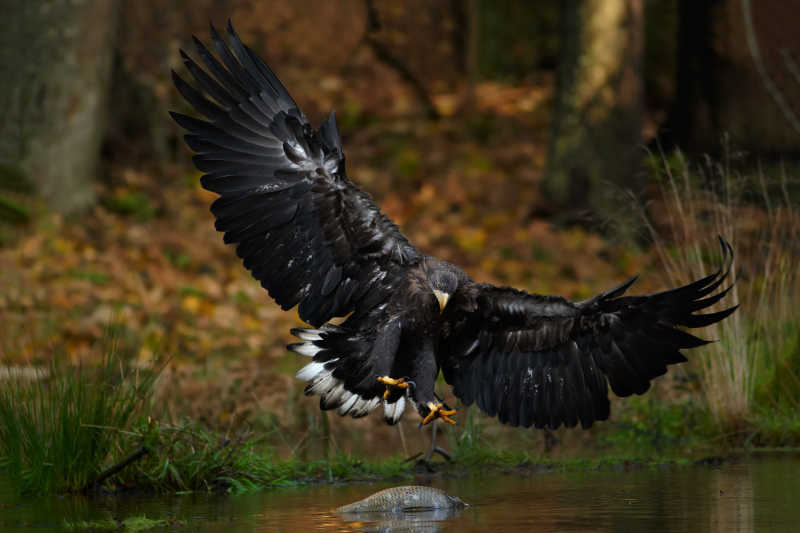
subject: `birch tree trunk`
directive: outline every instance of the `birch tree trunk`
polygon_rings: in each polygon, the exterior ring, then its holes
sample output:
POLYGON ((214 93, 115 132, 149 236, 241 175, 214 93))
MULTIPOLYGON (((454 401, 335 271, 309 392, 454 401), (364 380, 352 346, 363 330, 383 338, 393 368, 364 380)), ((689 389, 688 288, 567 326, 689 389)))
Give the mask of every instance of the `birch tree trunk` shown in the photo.
POLYGON ((561 45, 556 87, 556 98, 549 150, 548 164, 543 184, 545 192, 555 208, 576 212, 585 208, 604 217, 613 209, 618 209, 620 188, 636 188, 640 161, 643 154, 640 144, 643 100, 643 84, 641 70, 643 47, 643 0, 566 0, 562 3, 561 24, 561 45))
POLYGON ((94 201, 92 183, 95 172, 106 113, 105 104, 108 91, 118 8, 118 0, 0 0, 0 117, 0 164, 21 172, 36 186, 38 192, 53 209, 63 212, 73 212, 86 207, 94 201))

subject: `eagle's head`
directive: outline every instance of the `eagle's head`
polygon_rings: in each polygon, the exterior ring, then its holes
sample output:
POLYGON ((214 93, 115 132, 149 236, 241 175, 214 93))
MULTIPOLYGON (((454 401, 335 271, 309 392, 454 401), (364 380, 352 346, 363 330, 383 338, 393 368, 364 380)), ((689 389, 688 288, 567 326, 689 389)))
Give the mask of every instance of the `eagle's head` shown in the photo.
POLYGON ((430 274, 429 279, 430 286, 439 303, 440 311, 442 313, 449 299, 459 286, 459 278, 456 272, 443 269, 434 271, 430 274))

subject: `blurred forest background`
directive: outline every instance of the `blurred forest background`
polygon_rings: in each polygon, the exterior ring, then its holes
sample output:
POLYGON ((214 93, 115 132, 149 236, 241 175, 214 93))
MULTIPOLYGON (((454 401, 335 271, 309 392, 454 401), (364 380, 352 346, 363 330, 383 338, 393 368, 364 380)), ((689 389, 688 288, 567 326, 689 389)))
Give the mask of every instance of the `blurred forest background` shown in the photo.
MULTIPOLYGON (((704 423, 727 441, 780 445, 800 443, 800 345, 797 272, 800 265, 798 159, 800 148, 800 2, 772 0, 405 0, 211 0, 175 1, 153 0, 3 0, 0 29, 0 379, 31 374, 56 357, 76 363, 100 360, 110 345, 133 365, 169 358, 156 390, 157 417, 172 420, 191 418, 223 433, 251 427, 285 453, 311 453, 321 434, 338 449, 396 453, 380 443, 396 434, 376 416, 356 421, 324 416, 292 375, 303 363, 284 349, 298 316, 280 311, 215 232, 209 206, 215 195, 204 191, 169 110, 189 111, 170 83, 171 68, 183 73, 179 48, 193 55, 192 34, 207 42, 209 20, 221 29, 230 17, 244 41, 265 58, 315 125, 335 108, 352 179, 369 192, 419 249, 461 265, 474 279, 582 300, 637 273, 646 273, 633 291, 657 290, 714 267, 717 233, 732 241, 737 253, 735 296, 744 306, 734 319, 706 335, 723 341, 673 370, 645 397, 616 403, 607 431, 627 431, 620 439, 683 443, 704 423)), ((595 438, 595 432, 542 432, 502 429, 472 410, 459 412, 461 426, 447 429, 455 439, 477 430, 534 450, 595 438)), ((416 435, 416 416, 407 412, 404 432, 416 435)))

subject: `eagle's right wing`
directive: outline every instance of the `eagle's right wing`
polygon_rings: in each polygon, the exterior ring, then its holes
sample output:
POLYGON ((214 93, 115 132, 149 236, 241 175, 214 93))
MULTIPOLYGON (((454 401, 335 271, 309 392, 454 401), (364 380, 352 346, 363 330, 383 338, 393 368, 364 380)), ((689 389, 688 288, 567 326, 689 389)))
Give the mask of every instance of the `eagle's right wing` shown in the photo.
POLYGON ((720 239, 723 251, 723 265, 716 273, 679 288, 649 295, 622 296, 635 279, 584 302, 572 302, 560 297, 529 294, 515 289, 495 287, 488 284, 468 284, 450 299, 443 316, 445 324, 439 350, 444 377, 454 388, 453 393, 469 406, 474 402, 487 414, 513 426, 556 428, 562 424, 572 427, 579 422, 585 428, 609 416, 607 382, 618 397, 645 393, 652 379, 665 373, 668 365, 686 361, 680 350, 707 343, 677 327, 698 328, 720 321, 732 313, 736 307, 705 314, 695 314, 721 300, 731 287, 713 294, 728 276, 733 253, 729 244, 720 239))
POLYGON ((186 67, 195 79, 196 89, 173 72, 174 83, 183 97, 208 120, 200 120, 176 112, 171 115, 187 131, 186 142, 196 153, 194 163, 203 172, 202 187, 221 195, 210 207, 226 243, 235 243, 244 265, 285 310, 299 303, 299 317, 315 326, 358 309, 365 312, 384 300, 404 269, 420 260, 420 254, 373 202, 347 178, 342 148, 333 113, 316 132, 273 72, 253 51, 243 44, 229 23, 230 49, 212 27, 210 32, 221 62, 195 37, 196 50, 208 73, 182 52, 186 67))

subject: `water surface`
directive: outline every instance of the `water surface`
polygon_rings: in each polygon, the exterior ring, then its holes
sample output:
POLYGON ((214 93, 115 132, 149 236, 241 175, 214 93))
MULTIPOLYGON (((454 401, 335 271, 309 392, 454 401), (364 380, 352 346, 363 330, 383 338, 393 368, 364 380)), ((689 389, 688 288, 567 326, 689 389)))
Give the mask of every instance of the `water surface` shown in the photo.
POLYGON ((483 476, 455 479, 434 479, 431 484, 463 499, 471 505, 454 518, 439 514, 418 514, 348 522, 331 510, 393 485, 389 483, 330 485, 272 490, 240 495, 217 495, 195 494, 168 496, 83 498, 63 497, 17 500, 0 481, 0 532, 63 531, 65 523, 142 515, 179 520, 184 526, 156 528, 151 531, 283 532, 339 531, 566 532, 588 531, 633 533, 642 531, 663 532, 707 531, 718 532, 800 532, 800 455, 781 454, 757 456, 713 466, 673 467, 572 472, 552 472, 483 476))

